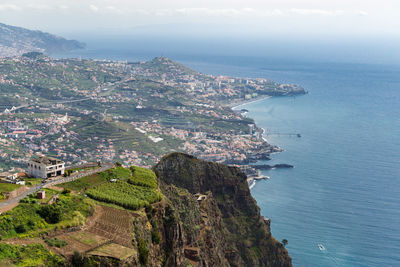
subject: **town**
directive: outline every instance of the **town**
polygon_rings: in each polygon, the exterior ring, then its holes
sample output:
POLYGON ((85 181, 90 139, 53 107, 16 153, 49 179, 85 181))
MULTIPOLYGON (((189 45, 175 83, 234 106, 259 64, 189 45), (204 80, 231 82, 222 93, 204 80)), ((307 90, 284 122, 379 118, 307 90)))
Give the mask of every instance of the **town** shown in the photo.
POLYGON ((83 164, 89 162, 120 162, 125 166, 135 165, 149 168, 165 154, 175 151, 182 151, 210 161, 232 164, 243 164, 260 159, 268 159, 268 154, 281 150, 269 144, 262 138, 263 130, 257 127, 252 119, 245 117, 242 112, 231 109, 232 103, 237 104, 251 100, 272 96, 305 94, 305 90, 294 85, 281 84, 265 79, 235 78, 202 74, 166 58, 156 58, 152 61, 135 63, 124 62, 63 59, 53 59, 43 55, 33 57, 25 57, 0 59, 0 84, 6 88, 3 101, 0 105, 0 171, 22 171, 31 158, 37 156, 52 156, 60 159, 67 165, 83 164))

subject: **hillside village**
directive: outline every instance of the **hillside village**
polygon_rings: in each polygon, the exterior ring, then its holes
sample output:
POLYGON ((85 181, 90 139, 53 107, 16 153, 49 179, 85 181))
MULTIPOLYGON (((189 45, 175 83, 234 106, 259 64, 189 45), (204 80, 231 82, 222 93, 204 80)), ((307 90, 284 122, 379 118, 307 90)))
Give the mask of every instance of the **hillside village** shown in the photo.
POLYGON ((226 104, 277 95, 293 95, 305 93, 304 89, 291 85, 283 85, 264 79, 249 79, 207 75, 196 72, 166 58, 157 58, 148 62, 137 63, 64 59, 58 60, 37 54, 35 58, 24 57, 0 59, 1 78, 0 85, 5 93, 0 106, 3 110, 0 116, 0 167, 4 171, 14 167, 24 167, 32 156, 49 155, 62 159, 68 165, 80 163, 100 161, 104 162, 119 161, 125 166, 135 165, 149 167, 159 160, 162 155, 174 151, 183 151, 205 159, 221 162, 247 162, 255 157, 266 157, 270 153, 278 149, 267 144, 262 138, 262 130, 254 126, 254 121, 233 110, 226 104))

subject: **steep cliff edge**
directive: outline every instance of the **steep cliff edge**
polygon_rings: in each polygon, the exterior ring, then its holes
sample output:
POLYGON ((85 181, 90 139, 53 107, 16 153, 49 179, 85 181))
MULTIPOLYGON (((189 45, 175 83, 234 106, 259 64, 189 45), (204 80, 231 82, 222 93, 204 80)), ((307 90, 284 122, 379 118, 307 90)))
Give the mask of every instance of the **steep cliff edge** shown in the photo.
POLYGON ((246 176, 239 169, 220 164, 204 161, 191 156, 180 153, 173 153, 164 157, 154 168, 161 188, 168 204, 168 220, 163 219, 166 247, 174 247, 165 256, 165 264, 179 266, 189 260, 193 265, 202 266, 291 266, 291 260, 285 248, 276 240, 272 237, 269 227, 260 216, 260 212, 256 202, 251 195, 246 180, 246 176))
POLYGON ((173 153, 166 156, 151 170, 137 167, 125 168, 120 166, 59 185, 57 187, 44 189, 49 195, 54 194, 58 197, 54 203, 46 205, 39 204, 34 196, 28 196, 16 209, 3 214, 0 227, 1 245, 9 246, 3 252, 11 249, 22 251, 23 247, 14 245, 34 245, 46 254, 35 258, 33 253, 11 259, 9 254, 0 254, 0 266, 7 265, 11 261, 16 265, 26 260, 39 260, 31 266, 110 266, 135 266, 158 267, 166 266, 189 267, 224 266, 264 266, 291 267, 291 260, 285 248, 271 236, 269 222, 264 221, 255 202, 249 191, 245 175, 239 169, 198 159, 181 153, 173 153), (63 257, 47 257, 52 252, 63 257), (50 218, 57 218, 57 222, 45 220, 50 218), (64 216, 57 216, 60 212, 64 212, 64 216), (47 228, 38 228, 43 224, 47 228))

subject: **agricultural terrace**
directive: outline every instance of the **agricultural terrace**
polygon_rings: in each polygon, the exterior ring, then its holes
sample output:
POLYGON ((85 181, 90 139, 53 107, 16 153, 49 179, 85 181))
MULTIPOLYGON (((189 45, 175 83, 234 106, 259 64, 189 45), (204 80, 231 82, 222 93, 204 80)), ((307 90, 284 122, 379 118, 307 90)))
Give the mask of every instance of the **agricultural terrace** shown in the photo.
POLYGON ((111 169, 67 183, 59 185, 67 189, 83 192, 91 198, 101 202, 112 204, 131 210, 136 210, 147 205, 160 201, 162 199, 162 195, 159 191, 157 183, 156 176, 152 170, 133 166, 129 168, 124 168, 120 166, 111 169))
POLYGON ((66 228, 84 224, 86 217, 91 216, 94 210, 94 202, 91 200, 82 196, 72 195, 68 193, 60 193, 57 201, 50 205, 41 205, 34 195, 31 195, 21 200, 20 204, 13 209, 0 215, 0 239, 19 237, 17 238, 34 237, 46 233, 56 228, 66 228))

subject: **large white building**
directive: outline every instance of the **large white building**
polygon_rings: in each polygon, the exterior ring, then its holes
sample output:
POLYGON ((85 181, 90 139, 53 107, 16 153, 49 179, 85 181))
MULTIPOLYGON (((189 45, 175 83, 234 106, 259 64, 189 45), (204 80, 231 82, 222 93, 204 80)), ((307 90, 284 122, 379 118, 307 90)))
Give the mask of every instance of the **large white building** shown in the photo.
POLYGON ((44 178, 44 179, 57 176, 63 175, 65 170, 65 163, 62 161, 58 159, 50 157, 43 157, 45 156, 41 157, 35 158, 28 162, 28 175, 31 177, 40 178, 44 178))

